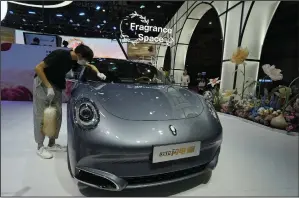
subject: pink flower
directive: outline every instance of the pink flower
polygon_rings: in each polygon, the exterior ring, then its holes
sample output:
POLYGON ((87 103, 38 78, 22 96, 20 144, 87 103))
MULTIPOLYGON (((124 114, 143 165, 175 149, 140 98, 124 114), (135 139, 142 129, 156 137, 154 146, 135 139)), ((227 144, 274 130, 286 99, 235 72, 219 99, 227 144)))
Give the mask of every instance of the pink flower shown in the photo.
POLYGON ((217 79, 219 79, 219 76, 218 78, 210 79, 208 80, 211 81, 207 84, 209 84, 213 87, 217 84, 218 84, 222 81, 217 79))

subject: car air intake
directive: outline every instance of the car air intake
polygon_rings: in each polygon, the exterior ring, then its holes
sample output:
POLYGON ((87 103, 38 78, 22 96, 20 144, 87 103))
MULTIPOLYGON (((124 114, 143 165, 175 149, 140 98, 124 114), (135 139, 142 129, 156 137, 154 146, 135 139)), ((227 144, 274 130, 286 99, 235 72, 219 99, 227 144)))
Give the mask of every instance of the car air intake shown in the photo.
POLYGON ((97 188, 102 189, 113 191, 117 191, 119 190, 119 186, 114 182, 110 180, 105 178, 88 172, 83 170, 80 170, 78 176, 77 174, 76 178, 79 182, 84 183, 87 185, 92 186, 97 188))

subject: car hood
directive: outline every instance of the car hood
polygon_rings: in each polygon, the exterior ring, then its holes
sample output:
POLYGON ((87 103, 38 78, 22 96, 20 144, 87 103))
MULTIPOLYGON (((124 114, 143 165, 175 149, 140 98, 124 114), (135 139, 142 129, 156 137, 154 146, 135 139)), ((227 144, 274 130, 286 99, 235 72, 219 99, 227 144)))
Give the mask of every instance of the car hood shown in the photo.
POLYGON ((191 92, 186 89, 174 86, 164 85, 146 85, 124 84, 109 84, 92 85, 93 89, 92 91, 97 97, 102 107, 111 114, 122 119, 138 121, 172 120, 176 120, 196 117, 201 114, 204 108, 201 100, 198 95, 191 92))

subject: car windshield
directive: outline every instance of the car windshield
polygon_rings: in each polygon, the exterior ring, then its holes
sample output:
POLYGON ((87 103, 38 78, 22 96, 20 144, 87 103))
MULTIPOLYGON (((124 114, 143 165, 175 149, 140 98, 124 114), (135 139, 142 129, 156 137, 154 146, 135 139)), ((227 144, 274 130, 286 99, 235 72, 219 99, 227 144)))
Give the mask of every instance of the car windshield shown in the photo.
MULTIPOLYGON (((90 64, 95 65, 100 72, 106 75, 106 79, 105 82, 122 83, 136 83, 157 84, 170 84, 170 81, 166 78, 162 72, 158 70, 152 65, 124 60, 112 59, 94 59, 90 64)), ((93 71, 88 67, 84 69, 84 70, 80 78, 84 81, 101 81, 93 71)))

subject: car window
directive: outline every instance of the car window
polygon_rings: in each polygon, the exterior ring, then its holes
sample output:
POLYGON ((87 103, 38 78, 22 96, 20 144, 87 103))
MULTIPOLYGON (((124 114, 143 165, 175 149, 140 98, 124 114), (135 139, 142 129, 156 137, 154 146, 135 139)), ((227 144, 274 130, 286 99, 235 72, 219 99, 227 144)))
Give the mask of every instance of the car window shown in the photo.
MULTIPOLYGON (((125 60, 109 59, 94 59, 91 64, 95 65, 100 72, 106 75, 106 82, 123 83, 159 83, 168 84, 169 82, 164 76, 161 72, 160 72, 153 66, 142 63, 133 62, 125 60)), ((93 81, 100 81, 96 74, 91 69, 87 67, 84 72, 82 76, 82 80, 93 81)))

